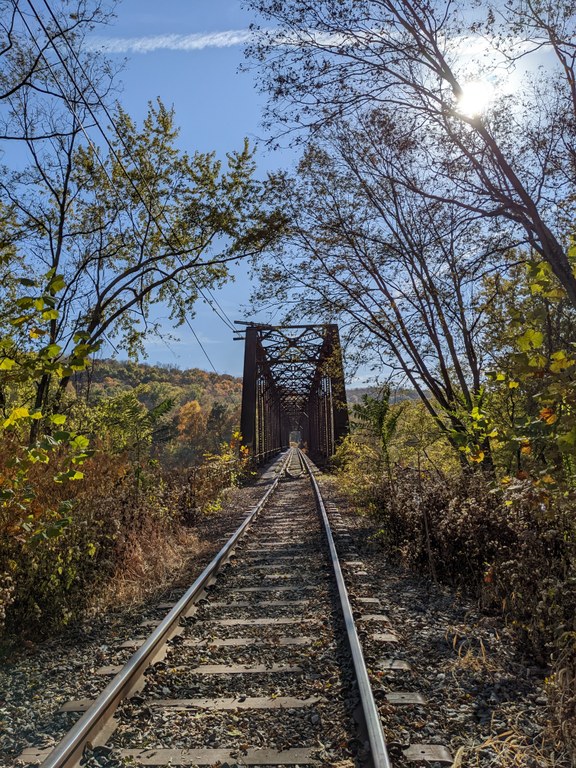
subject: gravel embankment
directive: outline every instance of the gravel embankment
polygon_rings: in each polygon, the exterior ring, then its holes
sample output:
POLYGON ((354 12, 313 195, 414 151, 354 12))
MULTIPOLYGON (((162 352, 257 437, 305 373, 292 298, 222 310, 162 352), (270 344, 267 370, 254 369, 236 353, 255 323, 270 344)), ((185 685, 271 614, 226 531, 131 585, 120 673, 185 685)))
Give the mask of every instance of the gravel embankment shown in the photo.
POLYGON ((341 552, 352 551, 358 555, 370 577, 355 577, 351 569, 346 573, 351 595, 377 598, 389 620, 389 628, 399 641, 385 648, 371 639, 374 628, 365 627, 361 632, 393 764, 399 768, 403 765, 402 750, 411 743, 443 744, 449 748, 457 767, 468 768, 570 768, 570 760, 554 742, 550 733, 545 685, 546 671, 523 658, 514 642, 514 635, 499 618, 482 614, 477 605, 425 577, 406 571, 388 558, 371 521, 347 510, 347 502, 338 492, 333 478, 320 481, 325 495, 335 501, 350 539, 339 544, 341 552), (391 705, 385 698, 389 691, 418 692, 425 698, 425 705, 391 705), (391 671, 380 668, 384 654, 410 663, 411 671, 391 671))
POLYGON ((55 640, 39 644, 27 643, 0 664, 0 767, 9 768, 18 765, 16 759, 26 747, 47 748, 57 743, 79 716, 74 713, 56 713, 66 701, 96 698, 110 679, 96 674, 102 666, 121 664, 128 659, 133 651, 121 647, 123 642, 145 634, 139 624, 147 620, 157 620, 167 613, 166 609, 157 609, 158 604, 176 601, 219 550, 226 534, 238 527, 244 515, 260 498, 262 491, 258 486, 241 489, 230 489, 221 512, 205 518, 197 528, 198 548, 191 555, 187 567, 174 576, 174 583, 161 585, 145 603, 91 618, 55 640))

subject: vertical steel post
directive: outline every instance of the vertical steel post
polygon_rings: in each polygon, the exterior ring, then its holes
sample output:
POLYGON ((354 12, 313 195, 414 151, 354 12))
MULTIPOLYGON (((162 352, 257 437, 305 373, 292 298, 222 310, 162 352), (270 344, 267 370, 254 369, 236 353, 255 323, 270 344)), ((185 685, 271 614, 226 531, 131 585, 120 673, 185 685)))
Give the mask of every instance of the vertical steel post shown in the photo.
POLYGON ((335 324, 328 325, 328 333, 330 340, 331 354, 332 360, 330 373, 333 415, 333 430, 334 450, 337 445, 349 431, 349 418, 345 385, 342 351, 340 342, 338 326, 335 324))
POLYGON ((256 441, 256 410, 257 388, 257 328, 248 326, 246 329, 244 359, 241 416, 241 426, 242 444, 249 449, 250 455, 254 456, 257 452, 256 441))

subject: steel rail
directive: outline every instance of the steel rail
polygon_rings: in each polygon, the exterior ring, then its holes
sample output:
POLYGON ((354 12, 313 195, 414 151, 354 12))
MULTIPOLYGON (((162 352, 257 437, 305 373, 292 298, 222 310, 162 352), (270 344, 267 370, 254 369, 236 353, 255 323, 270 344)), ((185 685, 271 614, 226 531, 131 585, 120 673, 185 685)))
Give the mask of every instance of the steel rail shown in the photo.
POLYGON ((388 754, 379 714, 370 683, 362 649, 354 621, 353 613, 341 568, 327 513, 319 487, 313 472, 312 464, 307 457, 298 449, 299 454, 304 462, 316 497, 317 503, 322 519, 327 540, 336 581, 350 649, 352 657, 362 705, 370 746, 372 759, 374 768, 392 768, 388 754))
POLYGON ((266 492, 241 525, 147 639, 144 643, 134 654, 57 746, 41 764, 41 768, 71 768, 77 765, 81 758, 86 744, 96 738, 112 716, 119 702, 131 694, 139 683, 142 675, 166 642, 178 628, 178 622, 202 592, 203 588, 218 571, 221 565, 230 554, 237 542, 262 509, 277 487, 280 479, 291 457, 291 450, 281 462, 280 471, 266 492))

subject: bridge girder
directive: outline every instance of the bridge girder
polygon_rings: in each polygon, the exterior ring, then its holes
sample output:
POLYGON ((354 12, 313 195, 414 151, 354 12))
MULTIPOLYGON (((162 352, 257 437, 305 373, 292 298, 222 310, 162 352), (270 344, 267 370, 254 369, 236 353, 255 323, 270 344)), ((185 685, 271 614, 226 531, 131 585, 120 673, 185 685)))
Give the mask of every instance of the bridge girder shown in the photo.
POLYGON ((257 462, 266 461, 271 455, 288 446, 290 433, 297 432, 315 460, 321 462, 332 456, 339 441, 348 431, 348 416, 342 357, 337 324, 278 326, 247 323, 245 329, 245 346, 241 425, 243 442, 257 462))

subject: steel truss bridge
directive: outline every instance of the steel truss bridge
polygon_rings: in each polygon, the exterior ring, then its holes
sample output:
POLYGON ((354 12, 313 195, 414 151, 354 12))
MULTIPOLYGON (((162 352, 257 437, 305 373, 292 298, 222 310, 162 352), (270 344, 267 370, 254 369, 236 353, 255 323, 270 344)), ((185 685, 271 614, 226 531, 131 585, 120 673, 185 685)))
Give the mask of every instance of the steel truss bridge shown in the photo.
POLYGON ((300 443, 315 461, 323 463, 333 454, 339 441, 348 431, 348 415, 342 357, 338 326, 333 324, 276 326, 239 322, 243 327, 245 346, 241 422, 241 431, 243 443, 257 463, 262 463, 294 441, 300 443))

